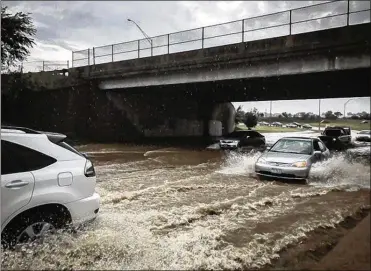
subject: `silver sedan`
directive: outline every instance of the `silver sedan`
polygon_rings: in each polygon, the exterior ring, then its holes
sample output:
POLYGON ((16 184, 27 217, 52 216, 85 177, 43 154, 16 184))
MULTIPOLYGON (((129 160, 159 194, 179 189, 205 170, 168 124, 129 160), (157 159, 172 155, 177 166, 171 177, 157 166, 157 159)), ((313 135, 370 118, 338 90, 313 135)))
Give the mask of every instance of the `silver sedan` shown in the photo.
POLYGON ((269 149, 260 156, 255 165, 255 171, 258 176, 274 177, 286 179, 301 180, 307 179, 309 174, 310 169, 313 163, 328 158, 330 154, 329 150, 321 140, 317 138, 303 137, 286 137, 280 139, 269 149))

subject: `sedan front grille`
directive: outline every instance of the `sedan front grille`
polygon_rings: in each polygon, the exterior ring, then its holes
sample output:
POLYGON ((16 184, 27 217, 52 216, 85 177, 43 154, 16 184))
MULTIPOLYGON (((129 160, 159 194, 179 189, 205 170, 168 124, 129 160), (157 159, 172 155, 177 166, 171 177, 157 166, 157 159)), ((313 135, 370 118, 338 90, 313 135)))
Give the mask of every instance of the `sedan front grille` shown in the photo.
POLYGON ((275 166, 279 166, 286 167, 292 165, 289 163, 275 162, 268 162, 269 165, 275 166))

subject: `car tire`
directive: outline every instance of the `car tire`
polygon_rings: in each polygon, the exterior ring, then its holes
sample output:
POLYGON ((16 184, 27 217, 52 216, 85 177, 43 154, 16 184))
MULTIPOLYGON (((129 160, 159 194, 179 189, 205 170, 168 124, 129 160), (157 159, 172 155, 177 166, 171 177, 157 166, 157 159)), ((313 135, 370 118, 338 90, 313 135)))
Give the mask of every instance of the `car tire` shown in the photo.
POLYGON ((264 181, 268 179, 264 176, 256 174, 256 177, 258 181, 264 181))
POLYGON ((1 243, 3 248, 14 248, 17 244, 24 243, 32 242, 36 240, 41 240, 47 234, 55 231, 62 228, 67 225, 67 220, 60 213, 44 211, 36 211, 35 213, 31 213, 17 217, 6 227, 2 233, 1 243))

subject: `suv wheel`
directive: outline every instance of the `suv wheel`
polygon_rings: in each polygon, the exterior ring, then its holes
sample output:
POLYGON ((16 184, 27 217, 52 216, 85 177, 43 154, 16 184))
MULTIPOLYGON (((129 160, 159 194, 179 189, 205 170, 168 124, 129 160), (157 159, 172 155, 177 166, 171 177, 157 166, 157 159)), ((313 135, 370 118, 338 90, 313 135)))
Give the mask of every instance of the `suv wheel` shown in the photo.
POLYGON ((43 240, 48 234, 55 233, 57 229, 59 229, 66 225, 65 220, 62 216, 57 216, 59 215, 55 213, 45 212, 36 212, 36 213, 24 216, 17 218, 8 225, 2 234, 2 238, 1 243, 4 248, 13 248, 17 245, 32 242, 42 242, 43 240))
POLYGON ((51 224, 47 222, 43 221, 44 222, 37 222, 30 225, 20 233, 17 237, 16 243, 18 244, 23 243, 32 242, 38 239, 42 238, 47 234, 55 232, 55 227, 51 224))

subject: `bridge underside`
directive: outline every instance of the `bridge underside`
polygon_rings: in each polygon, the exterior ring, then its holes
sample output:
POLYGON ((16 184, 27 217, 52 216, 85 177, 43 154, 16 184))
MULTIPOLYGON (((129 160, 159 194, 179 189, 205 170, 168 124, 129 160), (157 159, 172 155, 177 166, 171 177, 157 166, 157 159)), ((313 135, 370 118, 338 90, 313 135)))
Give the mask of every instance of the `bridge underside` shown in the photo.
POLYGON ((171 137, 184 136, 215 136, 228 133, 234 130, 234 121, 235 111, 230 102, 245 101, 287 100, 356 97, 370 97, 370 67, 357 69, 273 77, 255 78, 209 82, 195 83, 110 90, 106 91, 107 97, 121 110, 128 116, 135 125, 140 133, 147 137, 156 137, 167 136, 171 137))
POLYGON ((312 99, 337 98, 356 97, 369 97, 371 88, 371 68, 360 68, 357 69, 290 75, 271 77, 240 79, 198 83, 180 84, 123 89, 115 89, 110 91, 120 92, 130 96, 132 94, 152 95, 175 96, 180 96, 186 99, 195 100, 201 102, 221 102, 254 101, 312 99))

